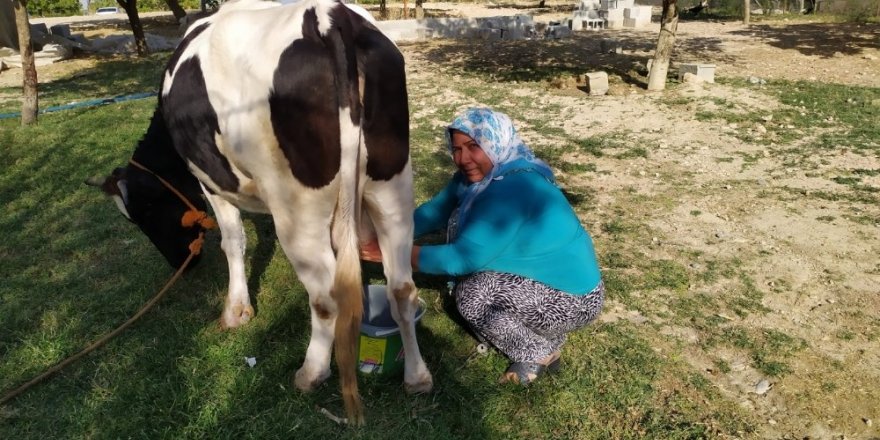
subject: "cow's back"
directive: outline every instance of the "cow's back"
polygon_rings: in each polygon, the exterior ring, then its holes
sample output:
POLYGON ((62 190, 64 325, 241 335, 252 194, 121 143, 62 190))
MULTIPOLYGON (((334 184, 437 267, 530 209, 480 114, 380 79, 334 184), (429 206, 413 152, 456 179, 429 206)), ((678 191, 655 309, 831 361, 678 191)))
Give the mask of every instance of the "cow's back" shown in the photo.
MULTIPOLYGON (((391 49, 388 55, 400 57, 396 47, 372 26, 365 28, 365 19, 336 2, 325 0, 306 0, 283 7, 273 3, 250 1, 227 4, 215 15, 194 23, 167 67, 161 104, 178 151, 210 189, 222 193, 244 193, 259 198, 258 185, 252 183, 253 176, 267 176, 267 166, 274 166, 272 173, 292 173, 297 182, 278 182, 274 184, 300 184, 312 189, 328 185, 340 170, 340 109, 351 109, 349 116, 354 124, 360 123, 358 96, 356 62, 344 67, 349 90, 340 90, 338 50, 346 51, 350 62, 361 48, 354 42, 362 34, 368 36, 366 49, 375 56, 391 49), (334 21, 343 46, 334 48, 327 38, 334 21)), ((408 119, 395 118, 405 127, 395 143, 407 147, 408 119)), ((402 94, 403 110, 396 113, 406 113, 405 79, 397 88, 402 94)), ((403 81, 402 58, 398 76, 403 81)))

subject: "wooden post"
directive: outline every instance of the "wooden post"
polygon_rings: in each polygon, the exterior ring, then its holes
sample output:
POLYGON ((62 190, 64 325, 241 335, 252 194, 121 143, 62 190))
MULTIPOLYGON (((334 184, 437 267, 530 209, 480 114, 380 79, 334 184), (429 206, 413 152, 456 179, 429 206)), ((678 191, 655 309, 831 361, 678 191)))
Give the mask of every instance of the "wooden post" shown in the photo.
POLYGON ((743 24, 747 26, 750 24, 750 0, 743 0, 743 24))

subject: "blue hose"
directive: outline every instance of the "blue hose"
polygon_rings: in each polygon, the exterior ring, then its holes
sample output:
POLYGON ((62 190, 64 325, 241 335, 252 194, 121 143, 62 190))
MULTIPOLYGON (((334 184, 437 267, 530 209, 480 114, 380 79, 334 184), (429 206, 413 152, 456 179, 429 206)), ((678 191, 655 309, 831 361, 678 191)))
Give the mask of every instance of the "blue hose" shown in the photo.
MULTIPOLYGON (((95 99, 47 108, 39 111, 40 114, 72 109, 90 107, 146 98, 156 96, 158 92, 146 92, 142 93, 139 93, 127 95, 122 95, 111 98, 95 99)), ((6 119, 20 117, 21 113, 17 112, 15 113, 10 113, 0 114, 0 119, 6 119)))

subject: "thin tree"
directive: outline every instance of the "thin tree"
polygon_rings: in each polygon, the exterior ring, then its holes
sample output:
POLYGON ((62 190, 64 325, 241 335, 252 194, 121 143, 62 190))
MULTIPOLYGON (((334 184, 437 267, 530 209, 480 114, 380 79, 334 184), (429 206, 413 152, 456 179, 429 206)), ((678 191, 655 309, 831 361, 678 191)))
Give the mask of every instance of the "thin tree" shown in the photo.
POLYGON ((142 24, 139 18, 137 7, 137 0, 117 0, 117 3, 126 11, 132 30, 135 41, 135 44, 138 56, 143 57, 149 54, 149 49, 146 40, 142 24))
POLYGON ((178 0, 165 0, 165 1, 169 8, 172 12, 175 18, 178 22, 187 15, 186 11, 181 7, 178 0))
POLYGON ((750 23, 750 1, 752 0, 743 0, 743 24, 747 27, 750 23))
POLYGON ((29 19, 27 13, 27 0, 12 0, 17 24, 19 46, 23 75, 23 100, 21 116, 21 121, 22 125, 28 125, 36 122, 38 113, 37 74, 32 43, 31 39, 29 19))
POLYGON ((661 27, 656 50, 649 73, 647 89, 650 91, 657 91, 664 90, 670 61, 673 48, 675 43, 675 39, 679 17, 676 0, 663 0, 663 9, 661 17, 661 27))

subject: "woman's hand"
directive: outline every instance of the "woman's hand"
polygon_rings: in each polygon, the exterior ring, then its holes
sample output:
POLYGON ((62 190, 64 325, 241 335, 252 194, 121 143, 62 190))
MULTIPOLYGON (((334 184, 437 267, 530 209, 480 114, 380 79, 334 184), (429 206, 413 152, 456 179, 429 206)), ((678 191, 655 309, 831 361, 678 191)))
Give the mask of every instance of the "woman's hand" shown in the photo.
POLYGON ((362 243, 360 249, 360 256, 361 260, 372 262, 381 263, 382 261, 382 256, 381 251, 379 247, 378 241, 375 240, 364 243, 362 243))

